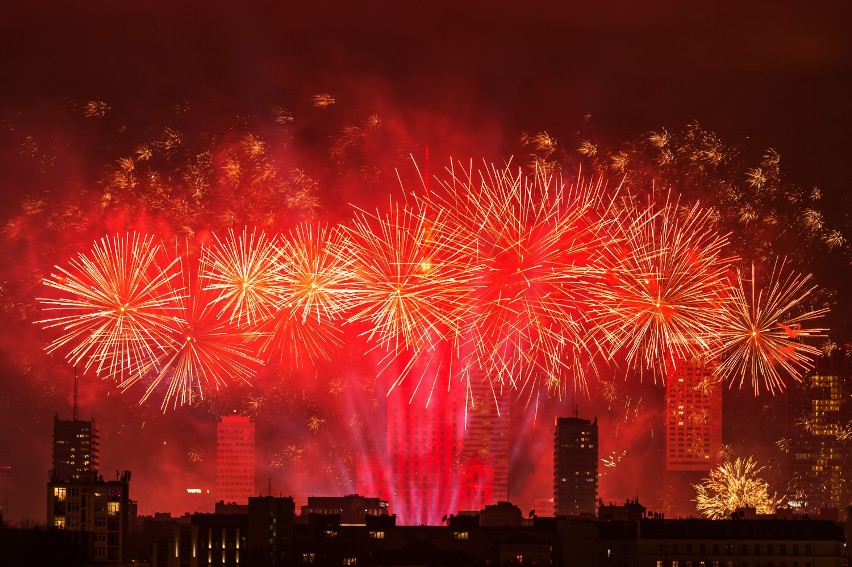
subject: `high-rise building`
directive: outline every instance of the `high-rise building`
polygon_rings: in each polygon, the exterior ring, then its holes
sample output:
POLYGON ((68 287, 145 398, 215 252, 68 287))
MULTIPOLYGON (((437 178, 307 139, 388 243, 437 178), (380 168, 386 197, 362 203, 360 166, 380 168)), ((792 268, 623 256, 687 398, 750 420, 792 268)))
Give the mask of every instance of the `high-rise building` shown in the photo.
POLYGON ((460 462, 461 466, 459 509, 472 510, 479 510, 490 504, 500 501, 508 501, 509 437, 509 396, 496 394, 490 383, 484 375, 473 375, 470 379, 465 401, 466 411, 463 417, 463 428, 461 432, 460 462))
POLYGON ((217 499, 227 503, 248 504, 248 498, 255 495, 255 424, 248 417, 236 415, 221 416, 217 424, 216 490, 217 499))
POLYGON ((3 525, 4 519, 8 517, 9 499, 12 467, 9 465, 4 465, 0 464, 0 529, 3 525))
POLYGON ((788 492, 791 506, 812 514, 820 508, 836 508, 843 511, 852 501, 852 479, 849 472, 852 468, 852 453, 849 449, 848 436, 852 435, 852 373, 843 361, 835 361, 834 365, 816 370, 788 392, 788 426, 791 431, 789 457, 791 484, 788 492))
POLYGON ((52 469, 50 473, 51 480, 62 481, 93 479, 98 474, 99 458, 99 431, 95 420, 61 420, 55 415, 53 437, 52 469))
POLYGON ((722 399, 721 384, 712 377, 713 370, 711 366, 698 362, 694 363, 681 363, 668 370, 666 384, 665 442, 666 446, 666 471, 708 471, 715 465, 715 458, 722 446, 722 399))
MULTIPOLYGON (((456 463, 459 431, 462 427, 459 398, 462 388, 450 389, 443 387, 431 389, 430 385, 417 387, 417 380, 409 379, 404 381, 387 396, 387 449, 390 469, 389 498, 392 510, 402 524, 438 524, 443 516, 455 512, 458 506, 456 463)), ((385 492, 376 489, 373 493, 382 497, 385 492)))
POLYGON ((597 502, 598 474, 598 431, 597 420, 592 421, 574 417, 556 419, 555 426, 554 461, 554 511, 557 516, 595 515, 597 502))

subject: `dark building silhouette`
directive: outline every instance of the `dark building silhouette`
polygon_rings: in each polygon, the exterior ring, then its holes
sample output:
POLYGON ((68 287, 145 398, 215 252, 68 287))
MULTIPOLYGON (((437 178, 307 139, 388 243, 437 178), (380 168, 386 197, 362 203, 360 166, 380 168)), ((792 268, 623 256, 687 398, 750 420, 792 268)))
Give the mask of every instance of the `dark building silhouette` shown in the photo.
POLYGON ((88 562, 100 564, 122 564, 126 562, 127 554, 126 543, 131 515, 132 503, 129 496, 130 473, 124 470, 115 481, 105 481, 100 478, 67 481, 51 480, 47 487, 47 526, 71 532, 85 532, 89 538, 87 552, 88 562))
POLYGON ((292 553, 293 547, 295 516, 295 503, 291 497, 280 497, 264 496, 249 498, 247 530, 246 534, 247 564, 258 567, 272 567, 294 564, 292 553))
POLYGON ((98 474, 99 460, 99 431, 95 420, 61 420, 55 415, 52 450, 52 469, 50 473, 51 480, 64 481, 91 479, 98 474))
POLYGON ((555 428, 554 459, 554 511, 557 516, 565 516, 594 515, 596 511, 598 474, 598 428, 596 419, 591 421, 575 417, 556 419, 555 428))
POLYGON ((301 507, 301 516, 305 519, 311 515, 338 516, 340 524, 351 525, 365 525, 368 517, 373 516, 388 516, 388 502, 378 498, 366 497, 355 494, 339 497, 323 497, 309 496, 307 505, 301 507))

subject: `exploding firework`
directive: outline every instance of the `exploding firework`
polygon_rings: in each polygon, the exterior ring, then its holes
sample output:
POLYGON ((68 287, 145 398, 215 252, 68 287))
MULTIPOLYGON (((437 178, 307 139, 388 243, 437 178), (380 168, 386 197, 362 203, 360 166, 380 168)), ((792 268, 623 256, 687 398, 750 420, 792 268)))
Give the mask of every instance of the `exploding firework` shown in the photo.
POLYGON ((426 206, 403 207, 395 204, 385 216, 360 211, 352 223, 344 228, 347 234, 349 250, 340 250, 344 254, 351 254, 353 271, 357 288, 351 321, 362 321, 370 327, 365 334, 395 356, 407 350, 418 352, 428 350, 445 341, 455 341, 459 332, 461 319, 468 305, 472 290, 470 270, 469 243, 462 232, 444 223, 444 216, 439 210, 430 215, 426 206))
POLYGON ((433 207, 442 208, 450 212, 451 220, 473 242, 474 300, 465 318, 462 332, 473 360, 467 366, 484 370, 491 380, 520 389, 528 387, 531 395, 539 384, 561 394, 570 385, 585 389, 584 368, 593 355, 594 327, 586 315, 588 277, 596 271, 594 258, 609 242, 604 229, 606 224, 601 183, 564 184, 562 180, 539 171, 529 177, 519 170, 493 168, 476 171, 472 167, 458 171, 450 167, 448 180, 428 198, 433 207))
POLYGON ((729 264, 733 259, 722 255, 728 239, 711 229, 712 211, 698 207, 682 208, 668 202, 661 210, 654 212, 651 208, 632 212, 632 220, 622 225, 625 248, 609 247, 606 259, 606 273, 597 289, 600 309, 596 313, 614 352, 623 351, 627 364, 632 367, 652 369, 656 375, 667 367, 705 355, 710 347, 710 340, 723 322, 723 309, 730 285, 726 276, 729 264))
POLYGON ((281 294, 281 281, 278 269, 278 250, 273 240, 267 238, 264 233, 253 230, 249 235, 247 227, 239 238, 231 230, 223 241, 214 235, 215 244, 202 250, 202 279, 205 280, 204 291, 214 291, 218 294, 212 301, 219 306, 218 317, 227 316, 229 323, 254 325, 272 316, 274 306, 281 294))
POLYGON ((159 354, 169 342, 170 322, 178 315, 180 295, 174 288, 173 281, 178 273, 176 261, 167 262, 162 259, 162 246, 152 238, 129 232, 123 236, 106 237, 94 245, 89 254, 79 254, 67 268, 59 267, 43 283, 59 292, 58 297, 39 298, 47 317, 38 322, 48 329, 59 329, 62 334, 48 345, 47 352, 67 350, 66 358, 75 366, 82 363, 86 371, 93 369, 100 376, 110 377, 121 381, 137 377, 139 373, 155 363, 159 354))
POLYGON ((756 396, 760 393, 761 386, 773 394, 785 388, 785 376, 799 382, 803 374, 813 368, 813 359, 821 354, 818 348, 800 341, 804 339, 823 336, 825 329, 806 329, 803 324, 824 315, 829 309, 809 309, 804 305, 816 286, 807 287, 810 276, 800 276, 784 272, 784 262, 774 264, 766 289, 759 287, 753 264, 748 284, 739 278, 739 285, 733 288, 730 301, 725 304, 727 314, 726 323, 719 330, 717 336, 719 341, 718 354, 719 362, 716 373, 719 378, 741 386, 749 380, 756 396))
POLYGON ((300 366, 305 362, 328 357, 328 347, 342 345, 339 322, 353 300, 351 261, 346 254, 334 253, 346 250, 343 233, 339 230, 319 226, 299 225, 284 238, 278 254, 277 275, 277 299, 272 308, 272 316, 262 325, 261 333, 264 337, 260 352, 268 357, 277 352, 282 362, 286 354, 292 368, 300 366))
POLYGON ((776 494, 770 495, 768 483, 759 476, 765 467, 758 467, 752 457, 744 459, 738 458, 732 462, 727 461, 710 471, 710 476, 697 485, 693 485, 697 492, 695 501, 697 509, 706 517, 713 519, 725 519, 737 510, 743 508, 754 508, 760 514, 772 514, 782 505, 784 498, 779 498, 776 494))
POLYGON ((190 268, 191 260, 186 258, 187 267, 183 272, 184 288, 189 292, 178 300, 179 309, 166 326, 168 330, 168 340, 159 351, 157 360, 146 369, 122 383, 122 387, 127 388, 138 380, 147 384, 146 390, 139 403, 144 403, 162 384, 166 384, 162 405, 164 412, 171 403, 174 408, 179 404, 192 404, 195 398, 203 399, 205 388, 217 389, 236 380, 248 382, 262 362, 253 355, 245 334, 225 320, 216 316, 214 296, 202 288, 201 277, 194 275, 197 270, 190 268))

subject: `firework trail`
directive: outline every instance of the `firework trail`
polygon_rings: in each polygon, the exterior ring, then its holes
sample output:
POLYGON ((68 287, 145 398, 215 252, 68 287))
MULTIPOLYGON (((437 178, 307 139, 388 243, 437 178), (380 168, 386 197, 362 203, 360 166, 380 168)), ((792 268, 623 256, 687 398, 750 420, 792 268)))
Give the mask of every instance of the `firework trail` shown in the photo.
POLYGON ((471 243, 474 298, 461 331, 472 359, 467 367, 483 370, 491 380, 522 390, 528 387, 531 397, 540 384, 560 394, 570 386, 585 389, 585 367, 596 352, 594 326, 586 316, 588 280, 596 270, 594 258, 609 243, 605 228, 608 222, 602 212, 605 207, 601 184, 578 182, 574 185, 565 185, 562 180, 538 171, 533 176, 494 167, 476 171, 472 166, 458 170, 449 167, 449 177, 428 199, 432 208, 448 210, 451 221, 471 243))
POLYGON ((800 382, 804 373, 813 368, 813 359, 821 354, 817 347, 802 343, 802 339, 824 336, 825 329, 806 329, 802 325, 827 313, 828 308, 810 310, 804 305, 816 286, 807 286, 811 275, 801 276, 784 272, 785 261, 775 262, 766 288, 759 287, 753 264, 750 279, 747 284, 741 274, 729 300, 726 304, 726 322, 717 333, 719 344, 716 350, 719 361, 716 373, 719 378, 741 387, 749 380, 756 396, 760 393, 761 386, 772 394, 785 388, 784 376, 800 382))
POLYGON ((66 359, 73 365, 83 364, 86 371, 93 369, 100 376, 106 376, 120 380, 131 379, 141 371, 155 363, 159 354, 169 342, 169 325, 179 310, 180 293, 174 289, 173 282, 178 273, 177 261, 165 262, 162 257, 162 246, 152 238, 129 232, 123 236, 106 237, 95 243, 89 254, 80 253, 76 259, 72 259, 67 268, 59 267, 43 283, 59 292, 58 297, 38 298, 47 316, 38 322, 48 329, 59 329, 62 334, 48 345, 47 352, 67 350, 66 359))
POLYGON ((626 246, 607 248, 605 276, 596 288, 599 308, 595 314, 605 331, 613 352, 623 351, 627 365, 636 368, 653 370, 655 376, 664 374, 666 366, 676 367, 679 362, 691 360, 707 353, 712 338, 724 321, 724 307, 730 287, 726 274, 732 258, 722 255, 728 239, 711 229, 712 211, 695 206, 680 209, 677 204, 667 203, 656 213, 652 208, 631 211, 631 220, 621 225, 626 246))
POLYGON ((287 355, 291 368, 299 367, 306 361, 314 362, 321 358, 328 358, 328 348, 342 346, 342 332, 339 323, 353 301, 353 276, 350 257, 344 253, 349 248, 344 244, 345 236, 339 229, 304 224, 298 226, 283 238, 278 251, 276 301, 272 308, 272 315, 261 327, 259 333, 264 338, 259 352, 268 358, 277 352, 282 362, 287 355))
POLYGON ((697 492, 695 501, 697 509, 706 517, 713 519, 725 519, 738 509, 747 507, 755 508, 758 514, 773 514, 782 504, 784 499, 776 494, 770 495, 768 483, 758 476, 765 468, 758 466, 751 456, 745 459, 737 458, 734 462, 727 461, 710 471, 710 476, 697 485, 693 485, 697 492))
POLYGON ((212 292, 203 290, 197 265, 192 269, 193 262, 188 258, 180 258, 186 265, 182 273, 184 288, 188 293, 179 298, 177 311, 167 324, 168 340, 162 347, 156 360, 145 369, 124 381, 121 386, 126 389, 138 381, 146 382, 147 388, 139 403, 144 403, 164 382, 166 386, 161 408, 166 411, 169 405, 191 405, 196 398, 203 401, 205 388, 219 389, 233 381, 242 381, 248 383, 262 362, 252 354, 252 348, 247 343, 247 334, 217 316, 212 292))
POLYGON ((202 271, 201 278, 205 280, 204 291, 214 291, 218 294, 213 300, 213 304, 219 304, 219 317, 227 316, 229 323, 254 325, 270 317, 277 299, 281 294, 281 281, 278 269, 278 250, 273 239, 269 239, 264 233, 245 228, 239 237, 230 229, 224 241, 214 235, 215 245, 203 248, 201 257, 202 271))

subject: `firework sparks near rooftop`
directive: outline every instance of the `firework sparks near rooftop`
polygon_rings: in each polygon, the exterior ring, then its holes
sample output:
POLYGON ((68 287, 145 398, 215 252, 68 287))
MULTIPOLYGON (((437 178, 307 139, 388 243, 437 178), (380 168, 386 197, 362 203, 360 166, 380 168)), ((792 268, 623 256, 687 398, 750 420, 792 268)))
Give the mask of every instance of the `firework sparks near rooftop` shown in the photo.
POLYGON ((73 365, 83 364, 85 371, 92 369, 100 376, 110 377, 120 381, 132 379, 149 366, 155 364, 159 353, 169 341, 169 325, 178 312, 180 297, 172 283, 178 273, 176 261, 164 262, 162 246, 152 237, 129 233, 105 238, 95 243, 89 254, 81 253, 65 267, 56 266, 56 271, 43 281, 44 285, 58 291, 58 296, 39 299, 46 317, 38 322, 48 329, 59 329, 61 333, 47 348, 48 352, 65 351, 67 360, 73 365))
POLYGON ((710 471, 710 476, 695 486, 696 492, 696 507, 706 517, 713 519, 721 519, 728 518, 734 512, 742 508, 755 508, 758 514, 773 514, 782 504, 785 499, 774 494, 770 495, 768 483, 759 476, 765 468, 757 465, 751 456, 744 459, 738 458, 733 461, 727 461, 710 471))
POLYGON ((760 287, 753 264, 750 279, 746 280, 740 274, 738 286, 733 288, 731 300, 726 303, 727 323, 720 328, 718 335, 719 344, 718 351, 720 360, 716 376, 740 387, 748 381, 757 396, 762 388, 770 392, 783 391, 786 385, 785 378, 800 381, 803 375, 813 367, 815 358, 819 356, 821 349, 801 341, 824 336, 826 329, 808 328, 803 326, 827 313, 828 309, 810 309, 805 305, 816 287, 808 284, 811 275, 802 276, 785 271, 784 260, 774 265, 765 287, 760 287))

